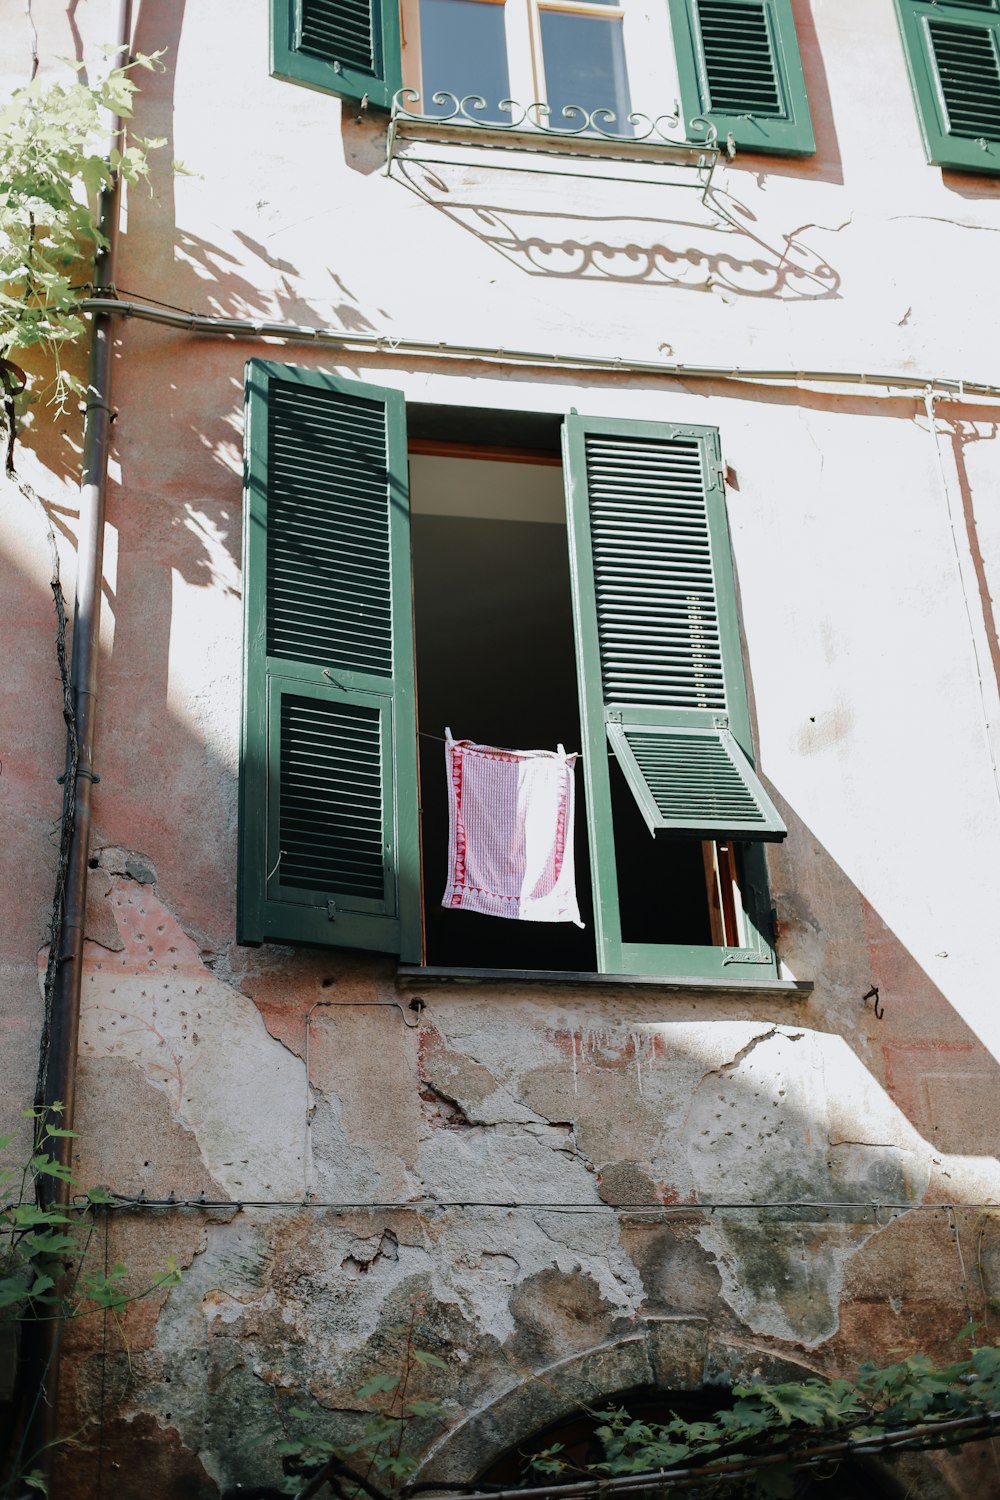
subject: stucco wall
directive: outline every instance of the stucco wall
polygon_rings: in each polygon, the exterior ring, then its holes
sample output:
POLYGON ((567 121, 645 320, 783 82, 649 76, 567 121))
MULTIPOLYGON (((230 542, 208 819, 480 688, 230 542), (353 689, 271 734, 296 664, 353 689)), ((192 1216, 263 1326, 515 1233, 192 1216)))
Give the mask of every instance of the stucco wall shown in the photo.
MULTIPOLYGON (((385 121, 268 76, 266 5, 142 0, 135 46, 164 52, 162 71, 141 78, 137 131, 169 139, 146 188, 129 193, 118 273, 120 293, 203 311, 385 333, 384 350, 343 358, 273 342, 190 337, 129 321, 118 326, 90 929, 81 1028, 79 1176, 129 1194, 276 1206, 117 1212, 101 1230, 140 1286, 174 1252, 185 1267, 181 1287, 134 1304, 121 1326, 76 1329, 62 1392, 66 1421, 83 1434, 65 1494, 206 1493, 274 1466, 255 1439, 277 1425, 274 1405, 315 1403, 350 1424, 362 1380, 398 1359, 399 1330, 416 1304, 420 1339, 444 1357, 454 1439, 428 1428, 429 1473, 462 1477, 556 1412, 552 1389, 603 1394, 648 1380, 691 1387, 755 1369, 841 1370, 901 1348, 943 1352, 970 1308, 980 1318, 998 1288, 998 1228, 991 1211, 926 1207, 996 1200, 998 1025, 988 957, 996 924, 998 653, 993 602, 1000 556, 995 440, 1000 405, 939 401, 940 460, 919 391, 528 369, 394 353, 392 338, 787 370, 894 371, 997 380, 989 306, 1000 184, 926 166, 889 0, 804 0, 794 5, 819 146, 804 162, 742 155, 716 172, 715 194, 478 170, 407 182, 383 176, 385 121), (401 984, 390 960, 234 944, 243 362, 252 354, 360 377, 428 403, 709 423, 720 429, 759 760, 790 829, 768 858, 784 973, 815 985, 797 996, 553 986, 401 984), (719 1209, 794 1200, 911 1205, 910 1209, 719 1209), (563 1365, 525 1405, 525 1377, 563 1365), (878 985, 883 1020, 863 997, 878 985)), ((2 519, 4 666, 2 1017, 4 1099, 31 1095, 62 747, 44 525, 24 496, 7 483, 2 519)), ((72 580, 79 425, 37 405, 28 420, 17 464, 49 506, 72 580)), ((116 24, 111 4, 73 8, 35 4, 45 77, 79 44, 91 65, 116 24)), ((983 1491, 979 1454, 920 1478, 925 1494, 983 1491)), ((28 76, 28 34, 20 16, 0 22, 10 83, 28 76)))

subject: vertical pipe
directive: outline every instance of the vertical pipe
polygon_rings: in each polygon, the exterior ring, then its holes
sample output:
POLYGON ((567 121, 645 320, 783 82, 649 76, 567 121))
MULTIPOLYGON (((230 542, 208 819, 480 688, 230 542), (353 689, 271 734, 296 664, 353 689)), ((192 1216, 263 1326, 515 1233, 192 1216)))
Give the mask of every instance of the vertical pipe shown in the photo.
MULTIPOLYGON (((73 620, 71 670, 77 749, 75 784, 67 787, 74 804, 74 830, 69 852, 58 965, 53 991, 50 1048, 45 1070, 44 1105, 60 1100, 64 1107, 63 1125, 72 1129, 92 803, 108 452, 110 447, 113 313, 97 313, 93 319, 87 383, 80 502, 77 581, 73 620)), ((113 294, 120 211, 120 182, 117 175, 101 195, 98 223, 104 242, 95 259, 95 290, 113 294)), ((119 0, 118 58, 128 60, 131 37, 131 0, 119 0)), ((124 143, 124 120, 114 116, 108 152, 121 151, 124 143)), ((72 757, 68 749, 66 776, 73 777, 72 757)), ((66 1142, 65 1163, 69 1165, 71 1142, 66 1142)))
MULTIPOLYGON (((66 798, 74 810, 73 834, 69 846, 62 921, 52 940, 59 942, 57 969, 53 986, 47 1055, 42 1060, 41 1103, 46 1106, 62 1101, 62 1127, 73 1129, 92 802, 108 453, 110 444, 113 314, 107 310, 93 316, 86 392, 77 576, 72 635, 71 675, 77 750, 75 766, 71 741, 67 745, 66 798)), ((58 1360, 61 1324, 56 1320, 36 1323, 32 1365, 33 1407, 28 1419, 26 1446, 31 1464, 49 1475, 58 1436, 58 1360)), ((113 296, 120 211, 120 180, 116 174, 101 195, 97 219, 103 240, 95 259, 95 294, 113 296)), ((131 50, 132 0, 119 0, 116 65, 127 63, 131 50)), ((111 119, 109 153, 123 150, 125 122, 118 114, 111 119)), ((51 1152, 67 1167, 72 1163, 72 1137, 50 1141, 51 1152)), ((66 1201, 69 1185, 47 1177, 45 1187, 56 1201, 66 1201)))

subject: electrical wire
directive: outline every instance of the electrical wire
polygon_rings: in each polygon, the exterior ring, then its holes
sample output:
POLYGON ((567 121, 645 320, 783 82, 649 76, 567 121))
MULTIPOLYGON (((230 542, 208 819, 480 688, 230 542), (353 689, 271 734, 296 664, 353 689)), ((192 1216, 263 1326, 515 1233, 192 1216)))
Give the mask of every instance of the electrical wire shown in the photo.
POLYGON ((452 1200, 422 1199, 405 1201, 259 1200, 244 1198, 236 1199, 178 1198, 174 1193, 165 1198, 148 1198, 143 1192, 136 1196, 112 1192, 108 1210, 164 1210, 185 1208, 218 1211, 253 1209, 319 1210, 384 1213, 410 1211, 423 1213, 456 1210, 493 1210, 566 1213, 653 1213, 669 1217, 695 1213, 712 1215, 717 1212, 831 1211, 854 1211, 858 1218, 874 1216, 877 1223, 882 1213, 936 1212, 940 1213, 971 1212, 980 1213, 1000 1207, 997 1202, 918 1203, 856 1200, 751 1202, 727 1201, 664 1204, 639 1201, 610 1204, 602 1202, 560 1202, 536 1200, 452 1200))
POLYGON ((947 398, 964 404, 981 397, 994 402, 1000 397, 1000 386, 953 377, 878 372, 743 368, 629 358, 616 355, 579 354, 454 344, 441 340, 424 340, 388 334, 366 333, 266 318, 238 318, 220 314, 199 314, 166 304, 154 304, 154 299, 130 300, 114 296, 84 297, 76 304, 78 312, 104 314, 156 323, 191 333, 223 338, 271 339, 356 352, 438 359, 448 362, 475 361, 492 366, 561 369, 578 372, 601 371, 611 374, 638 374, 687 380, 733 381, 743 384, 764 382, 782 385, 842 384, 884 388, 890 391, 933 389, 947 398))

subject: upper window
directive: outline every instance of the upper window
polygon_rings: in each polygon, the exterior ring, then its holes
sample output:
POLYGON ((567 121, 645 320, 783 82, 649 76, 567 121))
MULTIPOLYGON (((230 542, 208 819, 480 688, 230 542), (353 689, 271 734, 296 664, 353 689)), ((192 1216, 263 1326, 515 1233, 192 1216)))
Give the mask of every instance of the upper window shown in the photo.
POLYGON ((468 419, 441 407, 409 413, 423 433, 407 458, 406 413, 400 393, 256 360, 249 366, 245 583, 247 653, 241 795, 240 937, 368 948, 438 965, 701 977, 775 973, 761 842, 785 831, 754 770, 717 433, 704 427, 566 417, 560 450, 546 433, 543 448, 469 445, 468 419), (463 738, 513 747, 582 749, 578 857, 585 932, 564 924, 515 922, 440 909, 448 838, 442 739, 446 725, 463 738))
POLYGON ((896 0, 907 63, 928 160, 940 166, 982 172, 1000 173, 1000 0, 896 0))
POLYGON ((510 100, 547 106, 544 118, 550 129, 578 130, 594 123, 607 134, 629 136, 632 105, 629 79, 640 72, 640 58, 627 58, 624 12, 613 0, 459 0, 402 0, 404 82, 420 96, 419 108, 430 117, 447 115, 464 101, 466 115, 474 120, 503 123, 512 119, 510 100))
POLYGON ((815 150, 790 0, 669 0, 669 24, 662 5, 645 0, 398 0, 377 0, 273 0, 272 72, 385 108, 405 83, 407 106, 432 118, 454 117, 465 100, 464 117, 485 124, 511 123, 512 111, 503 101, 543 107, 527 118, 552 130, 633 137, 632 109, 650 121, 669 118, 679 105, 684 130, 692 141, 705 140, 707 121, 745 150, 807 155, 815 150), (671 50, 676 56, 675 85, 667 62, 671 50))

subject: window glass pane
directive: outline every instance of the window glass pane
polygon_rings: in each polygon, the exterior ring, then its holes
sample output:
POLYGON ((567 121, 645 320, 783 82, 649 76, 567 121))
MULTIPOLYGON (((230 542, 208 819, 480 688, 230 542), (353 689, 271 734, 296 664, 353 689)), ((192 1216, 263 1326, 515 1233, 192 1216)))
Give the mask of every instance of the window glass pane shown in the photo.
POLYGON ((578 128, 584 122, 578 112, 563 115, 563 110, 576 104, 593 116, 595 111, 610 111, 615 117, 613 122, 605 116, 598 116, 594 123, 607 133, 629 136, 635 133, 626 120, 631 108, 626 70, 621 20, 541 9, 540 16, 547 101, 552 111, 549 121, 552 128, 578 128))
POLYGON ((468 112, 472 118, 487 121, 503 121, 511 117, 498 109, 499 100, 509 98, 509 88, 503 4, 480 0, 420 0, 420 38, 423 90, 422 108, 426 116, 448 115, 454 106, 432 104, 434 92, 443 91, 463 98, 475 94, 485 99, 487 107, 480 111, 469 105, 468 112))

